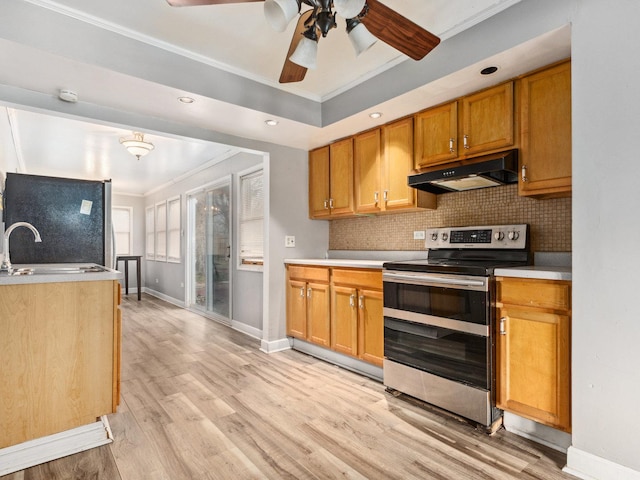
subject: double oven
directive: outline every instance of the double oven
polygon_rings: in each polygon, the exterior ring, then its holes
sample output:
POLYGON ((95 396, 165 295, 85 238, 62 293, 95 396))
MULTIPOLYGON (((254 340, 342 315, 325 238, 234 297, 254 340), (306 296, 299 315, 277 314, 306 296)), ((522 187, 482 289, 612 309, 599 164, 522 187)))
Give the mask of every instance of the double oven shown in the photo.
POLYGON ((494 268, 529 264, 528 237, 528 225, 509 225, 428 229, 426 244, 429 253, 427 259, 398 262, 388 262, 383 265, 384 319, 384 383, 387 388, 407 394, 488 427, 498 421, 502 412, 495 407, 495 284, 493 274, 494 268))

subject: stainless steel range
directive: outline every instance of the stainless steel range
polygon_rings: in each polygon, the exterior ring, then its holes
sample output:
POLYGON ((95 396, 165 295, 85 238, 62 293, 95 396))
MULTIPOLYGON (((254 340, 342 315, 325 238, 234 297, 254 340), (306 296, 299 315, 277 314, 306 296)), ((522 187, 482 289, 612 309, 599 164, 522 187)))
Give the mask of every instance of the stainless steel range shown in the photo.
POLYGON ((383 267, 384 297, 384 383, 388 389, 399 391, 489 427, 501 417, 502 412, 495 407, 495 303, 494 268, 530 264, 528 245, 528 224, 427 229, 428 259, 385 263, 383 267))

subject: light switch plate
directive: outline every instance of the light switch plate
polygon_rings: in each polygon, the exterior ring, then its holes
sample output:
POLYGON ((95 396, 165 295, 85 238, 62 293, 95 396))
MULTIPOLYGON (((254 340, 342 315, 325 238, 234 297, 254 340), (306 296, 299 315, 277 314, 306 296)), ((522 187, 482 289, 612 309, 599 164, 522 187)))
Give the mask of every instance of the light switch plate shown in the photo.
POLYGON ((295 236, 285 236, 285 247, 290 248, 291 248, 295 247, 295 236))
POLYGON ((413 232, 413 236, 414 240, 423 240, 426 238, 426 234, 425 231, 421 230, 422 231, 415 231, 413 232))

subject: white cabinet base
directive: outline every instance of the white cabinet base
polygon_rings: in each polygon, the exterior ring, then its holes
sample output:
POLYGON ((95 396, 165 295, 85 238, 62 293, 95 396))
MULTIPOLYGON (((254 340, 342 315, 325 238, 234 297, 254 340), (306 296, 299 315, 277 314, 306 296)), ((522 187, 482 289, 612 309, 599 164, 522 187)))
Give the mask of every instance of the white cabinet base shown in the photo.
POLYGON ((113 438, 108 421, 106 416, 102 416, 97 422, 52 435, 32 440, 0 450, 0 476, 12 473, 43 463, 103 445, 111 443, 113 438))

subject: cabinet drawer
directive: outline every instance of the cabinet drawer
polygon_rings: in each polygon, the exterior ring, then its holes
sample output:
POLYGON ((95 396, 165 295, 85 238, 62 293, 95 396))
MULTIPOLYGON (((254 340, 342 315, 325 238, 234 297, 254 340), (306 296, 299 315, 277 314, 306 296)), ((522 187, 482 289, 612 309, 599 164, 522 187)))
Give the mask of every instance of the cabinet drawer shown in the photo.
POLYGON ((571 307, 571 283, 563 281, 555 281, 498 277, 497 282, 497 298, 499 303, 504 304, 511 304, 558 310, 569 311, 571 307))
POLYGON ((310 281, 324 282, 327 283, 329 282, 329 269, 325 267, 314 267, 302 266, 288 265, 289 278, 294 279, 298 279, 310 281))
POLYGON ((332 282, 336 284, 350 285, 362 288, 382 289, 382 271, 380 270, 339 269, 334 268, 332 271, 332 282))

